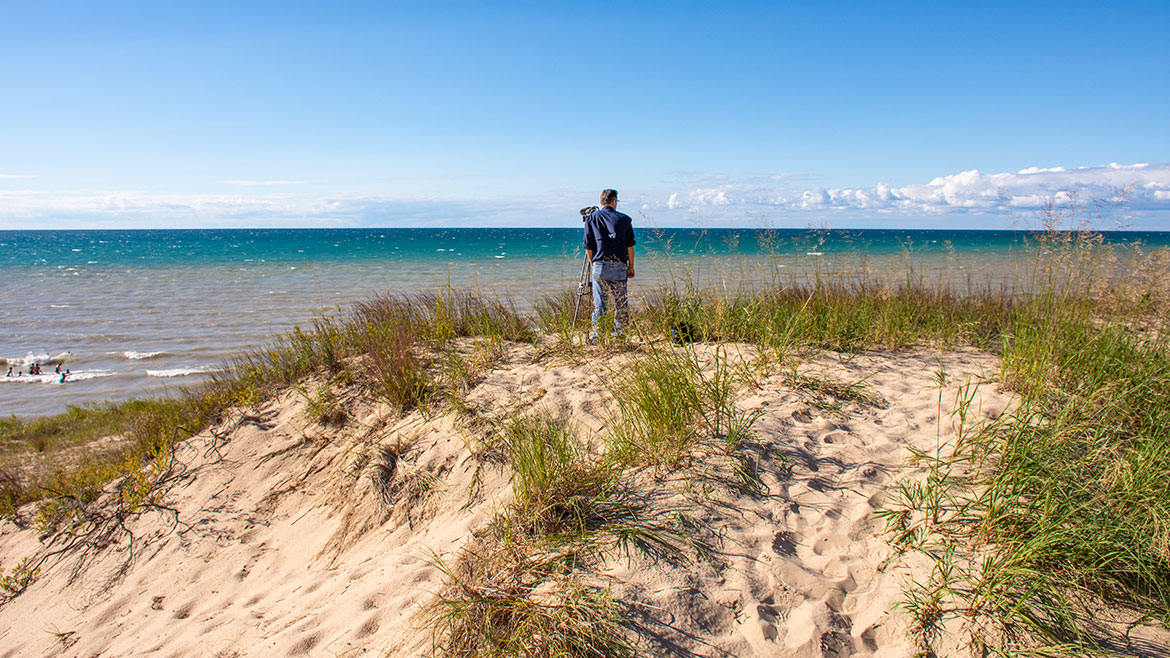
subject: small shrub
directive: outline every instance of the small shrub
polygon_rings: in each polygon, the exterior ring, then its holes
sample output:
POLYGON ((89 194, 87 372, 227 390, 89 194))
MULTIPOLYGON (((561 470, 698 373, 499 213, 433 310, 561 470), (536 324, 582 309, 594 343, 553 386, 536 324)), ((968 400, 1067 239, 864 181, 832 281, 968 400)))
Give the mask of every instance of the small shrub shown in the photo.
POLYGON ((30 566, 28 558, 24 558, 9 574, 0 575, 0 604, 20 595, 29 587, 39 574, 40 570, 39 566, 30 566))

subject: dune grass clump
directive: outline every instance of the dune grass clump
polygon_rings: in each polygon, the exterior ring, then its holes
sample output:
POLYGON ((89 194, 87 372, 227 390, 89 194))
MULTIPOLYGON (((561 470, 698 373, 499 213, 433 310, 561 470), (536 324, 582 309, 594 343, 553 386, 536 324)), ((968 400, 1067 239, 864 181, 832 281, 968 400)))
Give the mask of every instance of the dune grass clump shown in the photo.
POLYGON ((488 298, 474 292, 449 289, 439 293, 423 293, 411 295, 376 295, 356 305, 353 316, 354 324, 360 327, 370 325, 403 325, 411 328, 411 332, 417 339, 441 345, 457 337, 496 337, 502 340, 522 342, 532 340, 533 332, 527 319, 520 315, 510 301, 497 298, 488 298))
POLYGON ((1006 598, 1023 615, 1039 621, 1035 627, 1051 641, 1086 642, 1085 632, 1073 617, 1079 593, 1089 593, 1107 602, 1146 611, 1170 626, 1170 345, 1165 340, 1141 341, 1118 327, 1097 328, 1071 324, 1054 326, 1054 334, 1042 348, 1025 339, 1011 346, 1015 362, 1029 362, 1028 352, 1053 368, 1032 368, 1032 373, 1048 370, 1055 376, 1049 381, 1022 380, 1030 395, 995 444, 997 470, 973 505, 981 519, 981 531, 1000 546, 1002 590, 1020 593, 1006 598), (1046 598, 1028 593, 1036 586, 1052 593, 1046 598))
POLYGON ((675 531, 668 522, 655 519, 654 515, 668 510, 649 511, 644 503, 637 500, 627 481, 629 465, 609 455, 588 454, 571 428, 544 415, 514 417, 503 426, 499 438, 506 446, 513 477, 514 498, 509 513, 500 519, 497 527, 504 538, 537 538, 542 542, 582 551, 577 560, 602 546, 615 546, 626 551, 635 549, 669 555, 680 554, 675 531))
POLYGON ((707 438, 728 437, 737 414, 731 397, 740 383, 726 350, 717 349, 710 361, 708 373, 693 347, 675 348, 664 346, 652 346, 633 363, 611 386, 618 409, 618 416, 612 424, 611 442, 615 456, 636 463, 672 467, 680 464, 707 438))
POLYGON ((622 620, 605 588, 579 581, 573 571, 598 560, 602 553, 616 546, 679 555, 678 529, 654 517, 655 512, 633 498, 617 464, 588 453, 570 428, 544 415, 517 416, 506 422, 493 440, 501 444, 512 470, 513 499, 507 510, 493 521, 486 534, 462 552, 454 566, 439 562, 447 584, 428 608, 433 626, 436 656, 631 656, 636 654, 627 640, 622 620))
POLYGON ((545 295, 538 300, 534 308, 537 324, 545 335, 554 337, 558 349, 568 352, 575 351, 582 343, 581 331, 589 327, 592 310, 592 299, 582 299, 578 308, 578 299, 574 290, 565 290, 557 294, 545 295), (576 320, 574 323, 574 313, 576 309, 576 320))
POLYGON ((449 568, 441 564, 449 586, 431 603, 432 627, 435 637, 432 655, 454 658, 479 658, 487 656, 530 658, 622 658, 637 655, 625 636, 622 617, 606 590, 577 583, 570 577, 560 556, 547 557, 528 548, 504 545, 490 552, 478 551, 464 553, 457 567, 449 568))
POLYGON ((526 532, 534 536, 557 535, 569 533, 579 534, 597 526, 601 516, 596 505, 615 489, 617 472, 594 460, 590 460, 576 438, 568 428, 550 418, 542 416, 520 416, 507 422, 500 434, 507 451, 511 467, 514 496, 512 519, 514 523, 522 524, 526 532))
POLYGON ((367 323, 363 336, 359 339, 366 368, 366 378, 370 380, 383 398, 400 411, 407 411, 425 405, 432 392, 433 383, 426 369, 426 365, 418 356, 415 350, 415 336, 410 333, 409 325, 399 323, 389 324, 367 323))

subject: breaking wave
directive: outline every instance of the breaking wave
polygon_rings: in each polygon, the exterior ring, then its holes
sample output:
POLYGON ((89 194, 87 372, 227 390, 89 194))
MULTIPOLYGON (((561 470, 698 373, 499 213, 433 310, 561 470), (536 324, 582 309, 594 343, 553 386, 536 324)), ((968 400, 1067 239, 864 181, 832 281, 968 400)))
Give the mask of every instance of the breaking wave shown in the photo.
POLYGON ((146 352, 130 351, 125 351, 123 352, 111 352, 110 355, 120 355, 127 359, 134 360, 142 360, 154 358, 168 354, 163 351, 146 352))

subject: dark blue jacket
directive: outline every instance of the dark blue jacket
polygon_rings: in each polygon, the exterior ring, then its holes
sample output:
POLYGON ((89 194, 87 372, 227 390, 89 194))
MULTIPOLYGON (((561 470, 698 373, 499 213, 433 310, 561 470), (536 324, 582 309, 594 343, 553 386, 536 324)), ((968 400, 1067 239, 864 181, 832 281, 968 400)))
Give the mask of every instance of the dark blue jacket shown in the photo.
POLYGON ((623 262, 627 262, 627 248, 636 245, 631 218, 627 215, 611 208, 603 206, 586 217, 584 233, 583 248, 594 251, 593 262, 604 260, 614 257, 623 262))

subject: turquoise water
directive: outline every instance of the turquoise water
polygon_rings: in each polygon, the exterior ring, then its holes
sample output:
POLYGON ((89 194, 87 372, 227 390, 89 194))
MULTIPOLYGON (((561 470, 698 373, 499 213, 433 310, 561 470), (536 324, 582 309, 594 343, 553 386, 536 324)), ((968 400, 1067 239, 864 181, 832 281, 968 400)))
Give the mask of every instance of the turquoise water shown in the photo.
MULTIPOLYGON (((578 250, 582 233, 578 228, 522 229, 229 229, 90 231, 0 231, 0 270, 29 267, 164 267, 195 265, 349 262, 447 262, 453 258, 479 260, 563 257, 578 250)), ((900 253, 907 248, 924 253, 1001 253, 1021 243, 1029 234, 1021 231, 880 230, 814 231, 799 229, 637 229, 640 247, 656 252, 752 255, 794 253, 819 245, 827 252, 861 250, 874 255, 900 253)), ((1139 241, 1156 246, 1170 244, 1170 232, 1121 232, 1105 234, 1110 242, 1139 241)))
MULTIPOLYGON (((70 404, 163 393, 194 384, 233 355, 258 346, 316 315, 343 311, 351 303, 378 291, 405 292, 448 286, 469 287, 510 296, 523 311, 543 295, 573 288, 581 271, 580 225, 566 229, 261 229, 122 231, 0 231, 0 355, 18 376, 0 378, 0 416, 56 413, 70 404), (26 374, 32 362, 61 361, 72 373, 63 385, 51 365, 41 377, 26 374)), ((1028 234, 1022 232, 867 230, 857 231, 649 229, 637 226, 637 275, 630 293, 636 297, 685 276, 700 285, 731 289, 761 275, 799 280, 812 274, 903 274, 908 266, 925 275, 990 284, 1013 277, 1028 234)), ((1140 241, 1150 246, 1170 246, 1170 233, 1107 233, 1113 243, 1140 241)))

